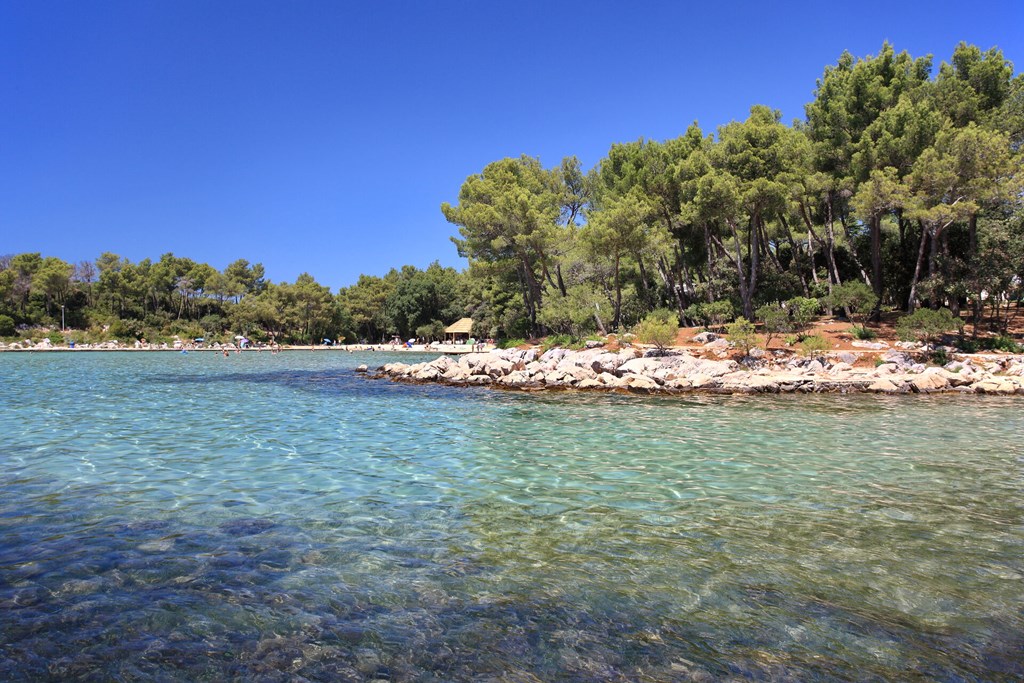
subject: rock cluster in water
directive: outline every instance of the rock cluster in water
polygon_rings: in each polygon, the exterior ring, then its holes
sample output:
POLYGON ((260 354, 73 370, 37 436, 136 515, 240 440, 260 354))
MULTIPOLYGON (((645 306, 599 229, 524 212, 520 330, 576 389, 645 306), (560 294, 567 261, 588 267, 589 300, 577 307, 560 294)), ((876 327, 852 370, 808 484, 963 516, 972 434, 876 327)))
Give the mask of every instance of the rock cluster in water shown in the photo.
POLYGON ((1024 394, 1024 356, 956 359, 942 367, 926 366, 904 351, 892 350, 885 353, 876 367, 854 367, 857 357, 852 353, 832 354, 815 358, 778 358, 766 354, 760 358, 745 358, 743 362, 707 359, 682 351, 663 351, 628 347, 615 351, 595 347, 578 351, 556 348, 541 353, 536 349, 512 349, 466 354, 456 360, 445 355, 419 364, 391 363, 379 367, 373 376, 403 381, 441 383, 459 386, 482 385, 521 390, 554 389, 608 390, 641 393, 679 393, 696 391, 718 393, 856 393, 930 393, 947 392, 993 394, 1024 394))

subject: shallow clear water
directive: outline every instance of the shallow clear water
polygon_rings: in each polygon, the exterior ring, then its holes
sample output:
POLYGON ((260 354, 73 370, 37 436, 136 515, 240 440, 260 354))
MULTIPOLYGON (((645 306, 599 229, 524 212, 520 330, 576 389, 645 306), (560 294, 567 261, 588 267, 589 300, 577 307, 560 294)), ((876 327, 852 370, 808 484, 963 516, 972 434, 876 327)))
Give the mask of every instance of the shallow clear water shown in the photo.
POLYGON ((746 678, 769 680, 1010 680, 1024 676, 1024 407, 1019 398, 827 396, 649 398, 563 393, 545 395, 395 384, 365 379, 351 371, 358 363, 380 364, 386 354, 296 353, 276 354, 0 354, 0 680, 357 680, 662 681, 746 678))

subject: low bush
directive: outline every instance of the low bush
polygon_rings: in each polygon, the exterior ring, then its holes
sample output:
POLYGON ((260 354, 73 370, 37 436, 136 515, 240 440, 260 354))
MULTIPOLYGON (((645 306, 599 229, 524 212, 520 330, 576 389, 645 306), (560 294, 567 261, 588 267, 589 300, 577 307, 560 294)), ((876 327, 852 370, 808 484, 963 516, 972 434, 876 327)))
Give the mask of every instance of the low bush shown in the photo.
POLYGON ((790 318, 790 312, 780 303, 771 303, 763 306, 757 309, 755 313, 757 318, 761 320, 765 334, 765 346, 770 345, 772 338, 776 335, 794 331, 795 327, 790 318))
POLYGON ((755 333, 755 329, 754 324, 745 318, 741 317, 727 326, 726 336, 736 347, 742 349, 745 356, 749 355, 751 349, 757 345, 758 337, 755 333))
POLYGON ((805 356, 811 357, 819 355, 830 349, 830 345, 827 339, 819 335, 809 335, 802 340, 801 344, 801 348, 805 356))
POLYGON ((1018 353, 1022 351, 1022 346, 1008 336, 1001 335, 994 337, 981 339, 982 347, 988 350, 993 350, 1004 351, 1014 353, 1018 353))
POLYGON ((935 342, 943 335, 955 331, 959 332, 963 327, 963 322, 947 308, 936 310, 922 308, 899 319, 896 324, 896 332, 900 339, 910 341, 935 342))
POLYGON ((579 339, 567 334, 548 335, 542 346, 543 352, 553 348, 557 348, 574 349, 579 347, 583 344, 579 339))
POLYGON ((515 338, 513 339, 508 339, 500 341, 498 347, 502 349, 510 349, 515 348, 522 345, 526 343, 526 340, 521 338, 515 338))
POLYGON ((13 337, 18 332, 14 321, 10 316, 4 315, 0 315, 0 337, 13 337))
POLYGON ((735 317, 735 310, 731 302, 727 300, 720 300, 709 303, 692 304, 684 312, 685 318, 698 322, 706 327, 716 329, 720 328, 735 317))
POLYGON ((869 328, 864 325, 853 325, 851 328, 851 332, 854 337, 859 340, 865 340, 869 341, 877 338, 878 334, 876 331, 869 328))
POLYGON ((634 332, 641 343, 652 344, 661 349, 674 344, 678 331, 678 319, 673 311, 666 309, 658 309, 653 311, 635 327, 634 332))

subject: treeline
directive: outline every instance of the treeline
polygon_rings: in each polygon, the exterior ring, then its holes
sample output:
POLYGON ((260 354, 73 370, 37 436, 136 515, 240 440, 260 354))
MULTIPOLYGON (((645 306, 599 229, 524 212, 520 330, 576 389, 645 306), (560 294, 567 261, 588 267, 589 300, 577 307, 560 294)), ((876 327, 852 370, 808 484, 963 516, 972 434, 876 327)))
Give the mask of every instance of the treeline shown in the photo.
POLYGON ((863 311, 866 289, 869 313, 942 307, 1001 333, 1020 306, 1024 273, 1024 179, 1021 149, 1024 138, 1024 79, 1000 51, 961 43, 935 71, 931 56, 914 58, 885 44, 878 55, 857 59, 846 53, 819 78, 804 120, 785 125, 777 111, 754 105, 747 120, 725 124, 712 136, 693 123, 678 139, 618 143, 588 172, 574 156, 549 169, 532 157, 498 160, 464 181, 456 205, 442 204, 444 216, 458 228, 457 250, 470 264, 463 273, 434 264, 423 271, 408 265, 383 277, 367 276, 334 294, 306 273, 292 283, 268 283, 261 265, 238 260, 222 271, 172 254, 135 264, 110 253, 76 265, 35 253, 0 259, 0 336, 10 336, 18 325, 57 324, 62 308, 69 326, 127 337, 178 334, 225 335, 307 342, 325 337, 378 342, 391 336, 437 338, 444 326, 467 314, 474 319, 476 336, 516 338, 556 333, 578 336, 631 328, 655 310, 689 324, 722 324, 740 316, 752 320, 818 306, 863 311))
POLYGON ((111 253, 103 253, 98 259, 74 264, 36 252, 0 257, 0 337, 14 337, 32 327, 59 328, 61 323, 90 339, 104 339, 165 341, 174 336, 229 341, 237 334, 258 341, 318 343, 325 338, 379 342, 393 334, 437 339, 450 321, 464 314, 465 293, 460 273, 435 263, 423 271, 408 265, 383 277, 361 276, 358 283, 335 294, 308 274, 301 274, 294 283, 274 283, 266 280, 263 265, 239 259, 220 271, 207 264, 167 254, 155 262, 148 259, 135 263, 111 253))
POLYGON ((723 125, 713 137, 694 123, 677 139, 615 144, 595 168, 585 174, 574 157, 549 170, 532 157, 496 161, 464 182, 456 205, 443 204, 444 216, 459 228, 458 252, 469 259, 469 277, 484 295, 475 317, 485 327, 516 338, 552 331, 579 333, 632 326, 654 308, 669 307, 684 323, 705 323, 713 316, 754 318, 759 307, 800 297, 836 302, 835 289, 856 281, 874 292, 874 312, 943 306, 1005 326, 1009 303, 1019 301, 1024 264, 1021 147, 1024 136, 1024 79, 996 48, 987 51, 962 43, 933 76, 932 57, 914 58, 885 44, 878 55, 857 60, 847 52, 820 77, 803 120, 785 126, 776 110, 754 105, 747 120, 723 125))

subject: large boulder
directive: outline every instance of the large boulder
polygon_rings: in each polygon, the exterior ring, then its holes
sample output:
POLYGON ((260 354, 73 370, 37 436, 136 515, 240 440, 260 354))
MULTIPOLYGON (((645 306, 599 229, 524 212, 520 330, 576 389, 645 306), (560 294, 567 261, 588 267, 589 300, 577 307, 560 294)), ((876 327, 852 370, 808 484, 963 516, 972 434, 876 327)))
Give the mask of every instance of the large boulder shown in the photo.
POLYGON ((730 347, 730 342, 723 338, 717 338, 705 344, 704 343, 703 348, 710 351, 727 351, 730 347))
POLYGON ((664 365, 660 359, 650 358, 635 358, 622 363, 617 369, 617 374, 623 376, 630 374, 650 376, 664 365))
POLYGON ((943 373, 946 372, 939 368, 930 368, 925 371, 913 377, 910 381, 911 386, 914 391, 921 393, 929 393, 947 390, 949 387, 949 382, 943 373))
POLYGON ((982 380, 971 385, 974 391, 978 393, 991 394, 1008 394, 1016 392, 1016 386, 1007 379, 994 377, 990 377, 982 380))
POLYGON ((432 381, 436 380, 442 376, 442 373, 435 367, 429 364, 427 364, 414 371, 411 376, 419 380, 428 381, 432 381))
POLYGON ((695 359, 693 366, 693 373, 714 377, 719 377, 723 375, 734 371, 741 366, 735 361, 728 360, 724 361, 716 361, 708 359, 695 359))
POLYGON ((468 369, 459 364, 453 364, 448 370, 444 372, 443 377, 445 380, 453 383, 465 383, 471 375, 468 369))
POLYGON ((484 374, 494 379, 507 375, 511 372, 516 369, 516 364, 509 360, 499 357, 494 357, 488 359, 479 365, 474 370, 474 374, 484 374))
POLYGON ((606 372, 613 373, 628 359, 617 353, 604 352, 593 356, 591 360, 591 369, 598 373, 606 372))
POLYGON ((473 352, 461 356, 458 362, 460 366, 462 366, 468 371, 472 371, 480 364, 487 361, 491 357, 489 353, 473 352))
POLYGON ((509 386, 518 387, 535 384, 535 383, 529 374, 521 370, 517 370, 511 372, 508 374, 497 379, 496 383, 509 386))
POLYGON ((871 392, 892 394, 899 393, 903 393, 906 391, 901 386, 886 378, 880 378, 868 386, 867 390, 871 392))
POLYGON ((566 356, 570 351, 566 349, 556 347, 548 350, 548 351, 542 354, 539 360, 542 362, 552 362, 556 363, 566 356))
POLYGON ((660 385, 654 380, 648 377, 641 375, 629 375, 623 377, 622 385, 626 387, 629 391, 639 393, 652 393, 660 390, 660 385))
POLYGON ((430 362, 428 365, 438 370, 442 374, 446 373, 449 369, 458 365, 458 363, 448 356, 442 355, 430 362))
POLYGON ((853 369, 851 364, 844 362, 838 362, 833 365, 829 370, 829 374, 835 375, 839 375, 846 374, 852 371, 853 369))

